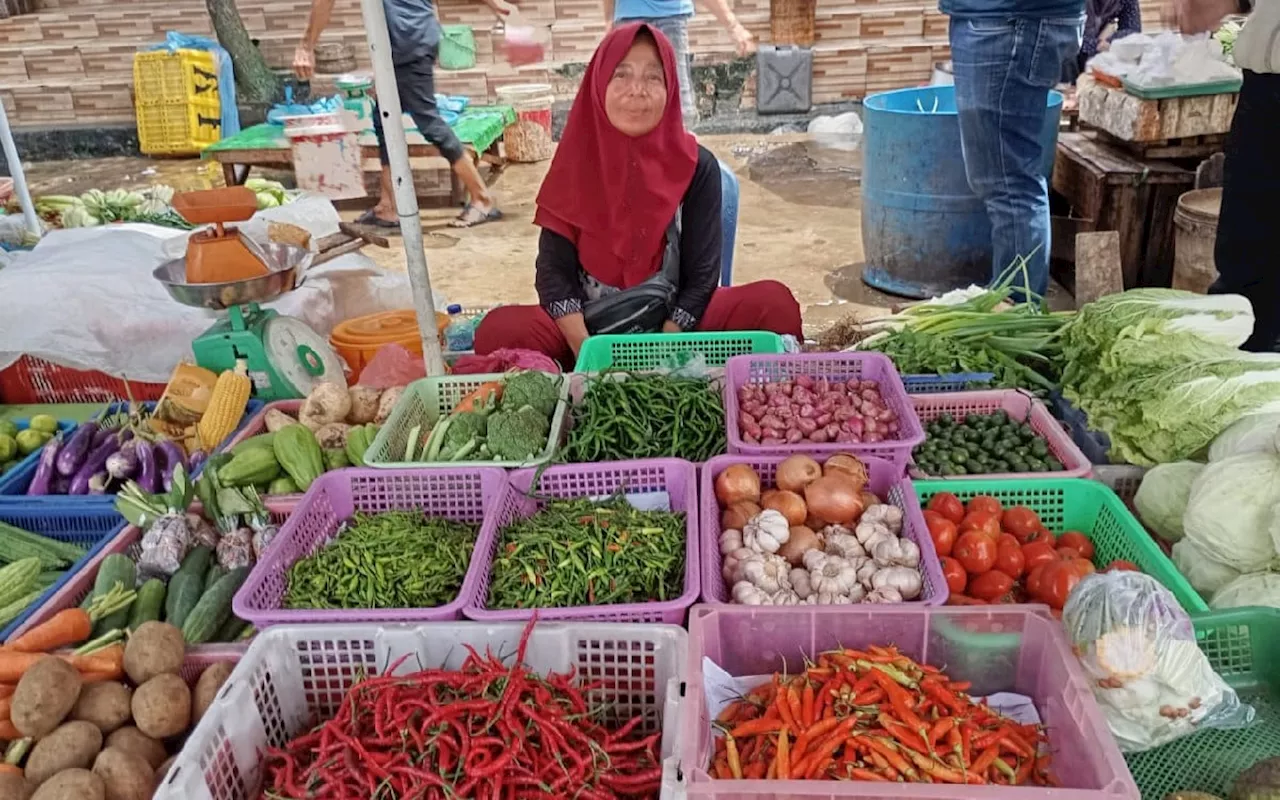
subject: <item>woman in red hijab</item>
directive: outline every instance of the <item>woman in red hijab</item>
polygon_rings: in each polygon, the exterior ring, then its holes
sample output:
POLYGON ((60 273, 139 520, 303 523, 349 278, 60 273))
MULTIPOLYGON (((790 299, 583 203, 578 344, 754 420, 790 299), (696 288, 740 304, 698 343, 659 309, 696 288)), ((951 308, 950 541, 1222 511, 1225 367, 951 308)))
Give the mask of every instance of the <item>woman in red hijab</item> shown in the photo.
POLYGON ((476 351, 482 355, 503 347, 541 351, 571 368, 582 343, 592 334, 693 331, 764 330, 801 337, 800 307, 786 286, 773 280, 719 289, 722 247, 720 166, 712 153, 697 143, 683 126, 673 49, 662 33, 644 23, 617 26, 596 50, 569 115, 564 134, 538 196, 535 223, 541 227, 535 280, 540 306, 503 306, 487 314, 476 333, 476 351))

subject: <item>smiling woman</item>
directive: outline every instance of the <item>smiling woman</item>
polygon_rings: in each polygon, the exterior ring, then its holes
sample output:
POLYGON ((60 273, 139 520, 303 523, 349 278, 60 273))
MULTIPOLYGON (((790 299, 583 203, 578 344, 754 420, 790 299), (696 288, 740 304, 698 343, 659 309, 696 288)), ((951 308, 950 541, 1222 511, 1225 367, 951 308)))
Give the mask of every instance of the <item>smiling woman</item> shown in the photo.
POLYGON ((490 311, 476 332, 476 351, 482 355, 502 347, 538 350, 569 366, 589 335, 692 331, 763 330, 801 336, 801 316, 797 302, 785 285, 772 280, 718 289, 722 249, 720 164, 683 126, 673 49, 660 31, 643 23, 619 26, 606 37, 594 55, 573 106, 561 141, 537 199, 536 225, 542 226, 535 279, 541 306, 509 306, 490 311))

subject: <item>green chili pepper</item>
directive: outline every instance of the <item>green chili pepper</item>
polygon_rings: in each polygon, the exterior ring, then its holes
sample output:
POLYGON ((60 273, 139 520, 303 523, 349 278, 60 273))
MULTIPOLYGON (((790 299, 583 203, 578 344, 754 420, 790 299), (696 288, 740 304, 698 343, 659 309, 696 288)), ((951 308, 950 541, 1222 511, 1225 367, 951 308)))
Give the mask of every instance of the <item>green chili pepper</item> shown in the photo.
POLYGON ((701 462, 726 451, 726 424, 720 384, 714 381, 657 374, 606 372, 590 382, 581 401, 574 406, 570 432, 562 456, 568 462, 589 462, 671 457, 701 462))

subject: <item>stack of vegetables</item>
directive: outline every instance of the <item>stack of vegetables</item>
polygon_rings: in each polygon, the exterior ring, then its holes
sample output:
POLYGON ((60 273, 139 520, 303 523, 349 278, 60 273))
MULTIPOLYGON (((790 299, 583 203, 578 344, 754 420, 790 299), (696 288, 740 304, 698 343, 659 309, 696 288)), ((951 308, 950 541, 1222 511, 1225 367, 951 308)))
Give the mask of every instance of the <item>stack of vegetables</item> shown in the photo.
POLYGON ((606 371, 590 378, 582 397, 572 408, 572 422, 567 441, 560 455, 568 462, 598 462, 653 458, 678 458, 698 463, 725 452, 727 447, 722 394, 719 382, 700 378, 654 373, 645 374, 616 371, 606 371))
POLYGON ((486 382, 463 398, 446 417, 438 420, 429 431, 422 425, 414 426, 408 433, 406 449, 401 460, 405 462, 442 462, 487 461, 530 462, 547 451, 553 416, 560 399, 560 379, 536 370, 518 370, 505 375, 501 381, 486 382))
POLYGON ((1029 422, 1017 422, 1002 410, 987 414, 970 413, 959 419, 946 412, 925 425, 927 439, 913 450, 915 469, 922 475, 949 476, 972 474, 1058 472, 1064 469, 1062 462, 1051 453, 1047 441, 1036 433, 1029 422))
MULTIPOLYGON (((115 222, 145 223, 186 230, 194 227, 172 208, 175 189, 169 185, 157 184, 138 190, 115 189, 108 191, 91 189, 78 196, 70 195, 47 195, 34 198, 36 212, 48 226, 59 228, 94 227, 115 222)), ((275 181, 254 178, 246 181, 245 186, 255 192, 258 209, 267 209, 287 204, 300 196, 300 192, 286 189, 284 185, 275 181)), ((22 213, 15 199, 6 208, 7 213, 22 213)))
POLYGON ((25 458, 40 449, 49 442, 58 431, 58 421, 49 415, 36 415, 29 420, 27 428, 20 430, 12 420, 0 420, 0 477, 20 465, 25 458))
POLYGON ((738 429, 744 443, 770 446, 813 443, 870 444, 898 439, 900 423, 897 413, 887 406, 878 381, 861 379, 837 380, 798 375, 793 378, 764 383, 747 383, 738 387, 738 429))
POLYGON ((0 521, 0 587, 0 628, 5 627, 18 617, 52 585, 62 578, 65 571, 79 561, 86 554, 83 549, 73 544, 56 541, 5 523, 0 521))
POLYGON ((0 658, 0 678, 7 690, 0 704, 0 739, 9 741, 4 768, 0 770, 0 796, 7 798, 35 797, 41 800, 85 800, 92 797, 131 800, 149 798, 175 758, 185 735, 198 723, 233 670, 232 663, 216 663, 203 670, 192 686, 181 677, 187 652, 179 629, 153 620, 134 627, 126 639, 122 631, 87 642, 91 625, 90 614, 82 609, 68 609, 49 624, 7 644, 0 658), (73 652, 61 649, 80 644, 73 652))

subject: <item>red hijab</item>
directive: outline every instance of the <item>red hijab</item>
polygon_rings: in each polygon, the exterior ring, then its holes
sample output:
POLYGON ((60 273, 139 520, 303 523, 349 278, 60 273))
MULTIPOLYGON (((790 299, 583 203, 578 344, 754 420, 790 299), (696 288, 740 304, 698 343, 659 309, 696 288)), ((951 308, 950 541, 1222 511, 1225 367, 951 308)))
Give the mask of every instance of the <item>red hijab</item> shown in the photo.
POLYGON ((663 33, 642 22, 615 27, 595 51, 572 107, 558 148, 538 195, 535 224, 564 236, 577 246, 580 264, 588 274, 608 285, 628 289, 656 273, 660 266, 666 231, 692 180, 698 157, 696 139, 684 129, 674 51, 663 33), (605 93, 610 80, 642 29, 655 40, 665 73, 667 97, 663 116, 657 127, 643 136, 631 137, 614 128, 605 112, 605 93))

